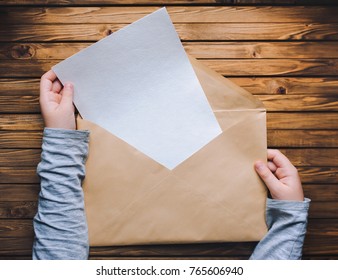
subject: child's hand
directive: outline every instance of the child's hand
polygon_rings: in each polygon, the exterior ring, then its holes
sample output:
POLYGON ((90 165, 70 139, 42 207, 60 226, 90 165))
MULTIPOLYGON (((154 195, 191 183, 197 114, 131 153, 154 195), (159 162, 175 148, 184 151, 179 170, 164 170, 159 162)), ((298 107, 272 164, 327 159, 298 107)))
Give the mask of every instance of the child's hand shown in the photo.
POLYGON ((267 166, 264 162, 260 161, 255 162, 255 167, 256 171, 265 183, 269 190, 273 199, 283 200, 304 201, 304 196, 303 191, 300 179, 297 170, 288 159, 287 157, 277 150, 268 149, 268 161, 267 166))
POLYGON ((46 127, 53 128, 72 129, 72 130, 76 129, 76 125, 74 112, 73 97, 73 88, 72 84, 67 83, 64 88, 57 78, 55 73, 51 69, 41 77, 40 86, 40 105, 44 121, 46 127))

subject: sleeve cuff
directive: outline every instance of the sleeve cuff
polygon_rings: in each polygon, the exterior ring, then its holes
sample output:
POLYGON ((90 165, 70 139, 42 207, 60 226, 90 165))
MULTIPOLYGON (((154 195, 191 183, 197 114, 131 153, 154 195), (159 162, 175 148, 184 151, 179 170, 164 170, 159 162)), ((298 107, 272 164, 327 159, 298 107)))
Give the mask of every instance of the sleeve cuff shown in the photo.
POLYGON ((267 198, 267 207, 270 208, 275 208, 283 210, 308 210, 310 205, 311 200, 308 198, 304 198, 304 201, 297 201, 283 200, 279 200, 267 198))
POLYGON ((64 138, 71 139, 88 139, 89 135, 90 132, 87 130, 72 130, 68 129, 50 128, 44 128, 43 136, 46 137, 50 137, 64 139, 64 138))

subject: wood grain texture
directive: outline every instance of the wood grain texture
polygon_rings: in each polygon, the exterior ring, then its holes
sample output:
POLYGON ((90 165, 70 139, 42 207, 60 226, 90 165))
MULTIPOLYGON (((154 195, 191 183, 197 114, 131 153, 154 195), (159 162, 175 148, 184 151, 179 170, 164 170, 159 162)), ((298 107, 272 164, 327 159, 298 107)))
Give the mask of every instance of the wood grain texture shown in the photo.
MULTIPOLYGON (((230 80, 254 94, 300 95, 305 95, 310 94, 319 95, 338 96, 338 77, 281 77, 270 77, 229 77, 230 80)), ((0 78, 0 96, 10 95, 39 96, 39 78, 27 78, 23 79, 19 78, 0 78)))
MULTIPOLYGON (((249 23, 264 22, 268 23, 272 22, 277 23, 309 23, 318 22, 322 23, 327 22, 338 22, 338 7, 326 7, 322 6, 316 7, 308 7, 304 6, 292 7, 285 6, 273 7, 260 6, 252 7, 226 7, 222 6, 210 7, 200 6, 196 7, 190 6, 168 6, 167 10, 173 23, 249 23)), ((0 15, 7 24, 24 24, 36 22, 40 24, 68 24, 107 23, 131 23, 161 8, 163 6, 141 7, 99 7, 54 7, 22 8, 18 7, 1 9, 0 15)))
POLYGON ((13 218, 29 218, 29 219, 33 218, 36 213, 37 209, 37 202, 0 202, 0 219, 13 218))
POLYGON ((12 148, 22 149, 29 148, 41 148, 42 142, 42 132, 38 132, 14 131, 16 132, 10 131, 0 131, 0 149, 7 148, 5 149, 12 148))
MULTIPOLYGON (((338 23, 313 23, 309 24, 305 23, 183 23, 174 25, 181 40, 188 41, 192 40, 196 41, 207 40, 218 41, 223 40, 227 40, 231 41, 236 40, 338 40, 338 23)), ((68 41, 97 41, 112 33, 117 31, 126 26, 128 24, 63 24, 58 25, 50 24, 41 25, 28 23, 25 25, 20 25, 4 24, 0 26, 0 42, 23 41, 37 42, 43 41, 47 42, 68 41)))
MULTIPOLYGON (((338 42, 334 41, 328 42, 277 42, 236 42, 236 45, 232 42, 183 42, 183 46, 188 53, 196 58, 212 59, 229 58, 247 58, 289 58, 303 59, 312 58, 338 58, 338 42)), ((91 45, 91 43, 30 43, 0 43, 0 60, 5 59, 17 59, 24 60, 35 59, 39 60, 46 59, 50 59, 63 60, 85 48, 91 45)))
MULTIPOLYGON (((228 77, 239 76, 297 76, 301 75, 306 76, 338 76, 338 59, 220 59, 214 60, 210 59, 200 60, 212 69, 219 73, 228 77)), ((61 60, 1 60, 0 77, 32 77, 32 72, 35 77, 40 77, 53 66, 61 60)))
POLYGON ((18 202, 37 201, 39 192, 41 187, 37 184, 0 184, 0 202, 18 202))

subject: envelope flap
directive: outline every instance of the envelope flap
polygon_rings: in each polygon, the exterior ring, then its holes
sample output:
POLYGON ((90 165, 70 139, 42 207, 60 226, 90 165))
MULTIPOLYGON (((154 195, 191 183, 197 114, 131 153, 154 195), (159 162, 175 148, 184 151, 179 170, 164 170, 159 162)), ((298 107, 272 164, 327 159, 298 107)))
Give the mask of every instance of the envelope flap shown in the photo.
POLYGON ((265 109, 263 104, 260 100, 255 97, 250 93, 216 72, 211 69, 203 64, 203 63, 188 55, 191 63, 203 89, 211 106, 213 111, 222 110, 236 110, 259 109, 265 109))

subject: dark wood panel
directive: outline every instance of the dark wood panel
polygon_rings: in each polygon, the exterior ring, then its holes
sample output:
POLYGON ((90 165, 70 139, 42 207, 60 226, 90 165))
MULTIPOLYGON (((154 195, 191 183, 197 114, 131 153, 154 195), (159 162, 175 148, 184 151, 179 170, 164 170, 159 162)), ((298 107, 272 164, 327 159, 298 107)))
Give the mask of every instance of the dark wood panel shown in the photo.
POLYGON ((38 184, 0 184, 0 202, 18 202, 33 201, 37 201, 39 192, 40 190, 40 185, 38 184))
MULTIPOLYGON (((218 60, 200 60, 206 65, 213 69, 217 72, 228 77, 233 76, 297 76, 301 75, 308 76, 317 76, 338 75, 338 59, 220 59, 218 60)), ((61 61, 59 60, 4 60, 1 62, 0 75, 2 77, 32 77, 32 73, 37 77, 41 76, 42 74, 51 69, 51 67, 61 61)))
MULTIPOLYGON (((192 40, 196 41, 201 40, 211 40, 215 41, 224 40, 322 40, 338 40, 338 23, 325 24, 317 23, 308 24, 304 23, 209 23, 183 23, 181 24, 175 24, 175 28, 181 39, 187 41, 192 40)), ((0 42, 19 41, 27 41, 31 42, 44 41, 96 41, 126 26, 128 24, 67 24, 57 25, 49 24, 41 25, 33 24, 17 25, 3 24, 0 28, 0 42)))
MULTIPOLYGON (((320 167, 329 166, 334 167, 332 166, 338 167, 338 149, 334 148, 326 149, 288 149, 282 148, 284 149, 280 149, 290 160, 295 166, 320 167)), ((23 167, 36 166, 40 162, 41 154, 41 149, 0 149, 0 166, 5 167, 23 167)))
POLYGON ((310 208, 309 213, 309 217, 314 218, 320 219, 331 218, 338 218, 338 202, 322 202, 320 203, 312 202, 310 208))
POLYGON ((35 184, 39 183, 39 179, 37 174, 36 173, 36 167, 20 167, 20 169, 19 169, 15 167, 0 167, 0 184, 35 184))
MULTIPOLYGON (((294 58, 298 59, 317 58, 338 58, 338 42, 280 42, 236 42, 236 44, 228 42, 182 42, 186 52, 197 58, 206 58, 210 59, 231 58, 294 58)), ((20 59, 24 60, 29 59, 64 59, 91 45, 91 43, 0 43, 0 59, 20 59)))
MULTIPOLYGON (((269 147, 329 147, 338 147, 338 131, 334 130, 330 131, 326 130, 267 130, 267 141, 269 147)), ((0 135, 0 144, 1 142, 1 133, 0 135)))
MULTIPOLYGON (((295 129, 300 130, 310 129, 333 130, 338 130, 338 114, 334 112, 330 113, 324 112, 326 113, 315 112, 317 113, 267 113, 267 127, 269 130, 276 129, 295 129)), ((39 131, 43 129, 43 124, 42 117, 38 114, 0 114, 0 130, 5 130, 12 131, 23 130, 28 131, 35 130, 39 130, 39 131)))
POLYGON ((35 166, 40 162, 41 154, 41 150, 39 149, 0 149, 0 166, 5 166, 10 167, 10 166, 19 168, 25 166, 35 166))
MULTIPOLYGON (((255 78, 249 77, 245 78, 241 77, 229 77, 230 80, 254 94, 301 95, 311 95, 338 96, 338 77, 310 77, 253 77, 255 78)), ((39 95, 39 79, 26 78, 22 79, 18 78, 0 78, 0 96, 10 95, 37 96, 39 95)))
MULTIPOLYGON (((304 195, 312 200, 312 202, 334 202, 334 203, 338 202, 338 185, 333 184, 329 185, 321 184, 322 185, 310 184, 303 184, 304 195)), ((335 207, 332 211, 338 212, 336 208, 335 207)), ((322 204, 327 206, 330 204, 322 204)), ((311 203, 311 209, 313 204, 314 203, 311 203)), ((330 210, 331 211, 330 207, 326 207, 330 210)), ((313 212, 313 208, 311 211, 313 212)))
POLYGON ((1 219, 0 222, 0 238, 4 238, 9 237, 9 238, 14 237, 20 237, 24 238, 26 237, 30 237, 34 235, 33 227, 33 223, 31 219, 27 220, 22 220, 14 219, 16 220, 6 219, 1 219))
POLYGON ((33 218, 37 211, 37 202, 0 202, 0 219, 10 219, 17 218, 15 219, 22 218, 33 218))
MULTIPOLYGON (((338 96, 308 95, 258 95, 257 97, 262 101, 269 112, 284 112, 288 111, 293 112, 298 111, 338 111, 338 96)), ((1 113, 40 113, 39 96, 6 95, 2 97, 0 94, 0 101, 1 113)))
POLYGON ((41 115, 37 114, 24 114, 20 115, 8 114, 0 114, 0 130, 8 130, 12 131, 23 130, 39 130, 39 131, 43 129, 43 121, 41 115))
MULTIPOLYGON (((268 146, 273 148, 288 147, 300 147, 305 148, 309 147, 334 148, 338 148, 338 130, 268 130, 267 133, 268 146)), ((41 148, 41 144, 42 132, 36 132, 28 131, 26 132, 0 131, 0 149, 7 148, 22 149, 37 148, 41 148)))
MULTIPOLYGON (((290 160, 296 166, 338 166, 338 149, 283 149, 285 148, 279 150, 284 153, 290 160)), ((338 173, 338 167, 337 170, 338 173)))
MULTIPOLYGON (((235 77, 231 77, 230 80, 252 93, 257 94, 286 94, 290 95, 307 94, 320 94, 327 95, 325 94, 338 95, 338 77, 324 77, 318 78, 310 77, 312 78, 306 77, 251 77, 245 78, 235 77)), ((1 87, 1 81, 0 83, 0 89, 1 87)))
POLYGON ((0 131, 0 149, 5 148, 41 148, 42 140, 41 142, 42 136, 42 132, 24 132, 18 131, 20 132, 12 131, 0 131))
POLYGON ((322 183, 329 184, 334 184, 338 183, 338 171, 336 167, 298 167, 298 172, 299 172, 302 183, 309 183, 318 184, 322 183))
MULTIPOLYGON (((303 6, 293 7, 262 7, 258 6, 254 7, 226 7, 222 6, 212 7, 204 7, 200 6, 196 7, 187 6, 173 7, 168 6, 167 10, 171 18, 174 23, 241 23, 260 22, 299 23, 303 22, 307 23, 320 22, 337 22, 338 7, 307 7, 303 6)), ((76 23, 80 24, 93 23, 131 23, 161 8, 161 6, 146 7, 79 7, 75 8, 59 7, 54 7, 22 8, 18 7, 12 8, 1 8, 0 15, 7 24, 25 24, 29 23, 50 24, 71 24, 76 23)))
POLYGON ((338 114, 332 113, 267 113, 267 128, 271 130, 272 129, 338 129, 338 114))

